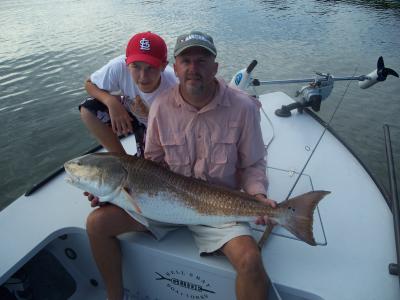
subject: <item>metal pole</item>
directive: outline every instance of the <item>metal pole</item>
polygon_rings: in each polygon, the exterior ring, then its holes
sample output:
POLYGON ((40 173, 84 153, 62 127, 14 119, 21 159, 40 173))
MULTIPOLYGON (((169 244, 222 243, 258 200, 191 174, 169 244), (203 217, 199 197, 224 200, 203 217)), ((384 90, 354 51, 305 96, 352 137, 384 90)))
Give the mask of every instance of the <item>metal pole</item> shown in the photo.
POLYGON ((352 80, 363 81, 369 78, 370 77, 368 77, 364 75, 360 75, 362 76, 358 76, 354 77, 355 76, 347 77, 333 77, 333 80, 336 81, 343 81, 352 80))
POLYGON ((384 131, 386 151, 387 161, 388 166, 389 178, 392 202, 392 210, 394 222, 395 240, 396 244, 397 258, 397 263, 393 263, 389 264, 389 272, 390 274, 399 276, 399 285, 400 283, 400 264, 399 266, 400 260, 400 213, 397 190, 397 185, 394 164, 391 141, 390 134, 390 128, 386 123, 383 127, 384 131))
MULTIPOLYGON (((305 83, 314 82, 316 78, 317 79, 322 78, 323 80, 324 75, 321 75, 321 77, 298 79, 277 80, 262 80, 254 79, 252 83, 249 85, 256 86, 265 85, 280 84, 301 83, 305 83)), ((366 79, 368 79, 368 77, 364 75, 360 75, 361 76, 336 77, 332 77, 334 81, 349 81, 353 80, 362 81, 366 79)))
MULTIPOLYGON (((280 80, 276 80, 262 81, 258 80, 256 81, 260 84, 257 85, 277 84, 281 84, 296 83, 313 82, 314 82, 315 78, 309 78, 307 79, 296 79, 280 80)), ((253 84, 255 85, 254 82, 253 84)))

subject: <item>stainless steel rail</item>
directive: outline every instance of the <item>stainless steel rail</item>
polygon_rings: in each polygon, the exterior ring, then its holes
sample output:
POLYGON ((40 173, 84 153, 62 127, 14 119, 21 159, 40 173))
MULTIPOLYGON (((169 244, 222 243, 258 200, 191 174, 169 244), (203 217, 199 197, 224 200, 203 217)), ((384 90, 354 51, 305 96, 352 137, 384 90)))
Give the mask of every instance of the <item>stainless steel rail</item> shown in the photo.
POLYGON ((392 147, 390 135, 390 126, 386 124, 383 127, 384 131, 386 151, 387 162, 388 166, 389 178, 390 187, 392 202, 392 212, 394 221, 395 237, 397 256, 397 263, 393 263, 389 264, 389 272, 390 274, 399 276, 399 285, 400 283, 400 222, 400 205, 398 199, 398 194, 396 178, 392 147))

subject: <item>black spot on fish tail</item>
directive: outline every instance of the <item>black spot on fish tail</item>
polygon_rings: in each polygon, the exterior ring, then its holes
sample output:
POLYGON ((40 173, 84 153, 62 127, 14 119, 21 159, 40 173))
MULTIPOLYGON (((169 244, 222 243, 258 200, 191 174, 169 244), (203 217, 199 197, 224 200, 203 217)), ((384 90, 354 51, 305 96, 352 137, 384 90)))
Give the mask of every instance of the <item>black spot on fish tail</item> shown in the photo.
POLYGON ((281 225, 298 238, 303 241, 310 245, 316 246, 316 242, 313 235, 313 214, 316 207, 320 200, 325 196, 331 192, 327 191, 313 191, 295 197, 287 200, 283 202, 278 205, 283 214, 282 219, 281 225))

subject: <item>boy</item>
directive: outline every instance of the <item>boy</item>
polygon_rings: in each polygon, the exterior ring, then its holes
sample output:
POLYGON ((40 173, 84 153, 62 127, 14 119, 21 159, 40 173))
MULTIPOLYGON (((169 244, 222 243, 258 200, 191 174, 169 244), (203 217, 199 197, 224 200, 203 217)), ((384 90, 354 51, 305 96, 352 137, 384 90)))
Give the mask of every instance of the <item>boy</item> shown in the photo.
POLYGON ((172 68, 168 66, 167 55, 167 47, 164 40, 159 36, 150 32, 142 32, 133 36, 128 43, 126 50, 126 55, 122 55, 112 60, 100 69, 93 73, 85 83, 85 88, 91 97, 87 99, 79 106, 82 120, 86 126, 104 148, 111 152, 126 153, 119 139, 119 135, 126 135, 130 133, 135 133, 137 148, 137 155, 142 156, 144 149, 144 136, 147 123, 147 116, 149 108, 155 97, 163 91, 175 85, 177 81, 172 68))

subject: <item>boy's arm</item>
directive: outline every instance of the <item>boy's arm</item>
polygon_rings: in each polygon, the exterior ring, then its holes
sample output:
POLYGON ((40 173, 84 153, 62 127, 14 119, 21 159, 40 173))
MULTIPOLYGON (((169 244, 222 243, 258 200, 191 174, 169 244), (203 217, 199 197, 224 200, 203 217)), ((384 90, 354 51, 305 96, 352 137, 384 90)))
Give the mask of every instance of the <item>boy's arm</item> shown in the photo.
POLYGON ((85 83, 85 88, 88 94, 104 104, 108 107, 113 132, 118 135, 126 135, 133 132, 132 123, 132 119, 129 115, 127 111, 124 107, 119 100, 119 96, 115 96, 110 94, 110 92, 101 89, 93 83, 88 78, 85 83))

